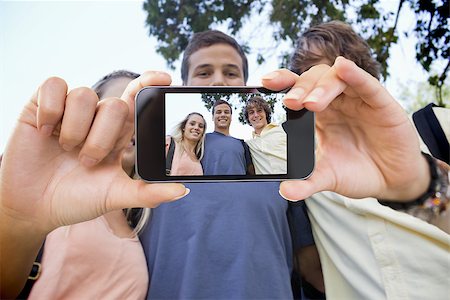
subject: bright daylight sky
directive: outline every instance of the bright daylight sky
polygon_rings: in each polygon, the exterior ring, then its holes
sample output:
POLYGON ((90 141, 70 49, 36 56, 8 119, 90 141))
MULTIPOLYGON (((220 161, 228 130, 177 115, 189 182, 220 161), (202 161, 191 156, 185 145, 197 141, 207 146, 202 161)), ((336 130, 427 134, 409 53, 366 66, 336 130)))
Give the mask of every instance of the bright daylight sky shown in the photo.
MULTIPOLYGON (((50 2, 30 1, 26 2, 8 1, 0 1, 0 125, 0 154, 4 151, 6 144, 21 110, 32 94, 43 80, 50 76, 58 76, 64 78, 71 88, 79 86, 90 86, 104 75, 114 70, 125 69, 140 73, 146 70, 167 70, 164 59, 155 52, 156 39, 148 37, 145 21, 146 15, 142 8, 142 1, 113 1, 91 2, 87 1, 65 2, 50 2)), ((419 81, 426 77, 414 58, 415 52, 413 42, 401 39, 400 46, 395 47, 391 53, 391 78, 387 83, 387 87, 395 97, 398 93, 398 82, 419 81)), ((249 85, 259 85, 259 78, 264 74, 277 68, 276 58, 262 66, 257 66, 255 56, 249 56, 249 66, 250 72, 249 85)), ((402 28, 413 28, 414 15, 402 15, 402 28)), ((174 84, 181 85, 179 63, 177 69, 168 73, 172 75, 174 84)), ((398 1, 387 0, 387 5, 396 8, 398 1)))

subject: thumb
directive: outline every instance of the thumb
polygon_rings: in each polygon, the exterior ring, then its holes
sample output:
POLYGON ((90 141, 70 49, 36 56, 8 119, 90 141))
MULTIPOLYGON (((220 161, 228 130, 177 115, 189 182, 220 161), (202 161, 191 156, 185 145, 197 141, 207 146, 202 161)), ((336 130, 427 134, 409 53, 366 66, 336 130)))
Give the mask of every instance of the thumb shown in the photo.
POLYGON ((285 181, 280 184, 280 188, 279 192, 281 196, 287 200, 292 201, 304 200, 309 197, 318 192, 328 190, 332 190, 333 184, 332 177, 328 174, 324 174, 327 172, 322 172, 320 168, 317 168, 311 176, 311 177, 305 180, 297 180, 285 181))
POLYGON ((136 96, 141 89, 147 86, 165 86, 171 84, 171 79, 170 75, 164 72, 152 71, 147 71, 137 78, 130 82, 121 97, 121 99, 127 103, 129 111, 124 127, 123 132, 124 130, 123 137, 119 141, 117 145, 117 149, 123 149, 129 143, 134 131, 135 98, 136 96))
POLYGON ((135 98, 138 92, 143 88, 147 86, 166 86, 171 84, 171 79, 170 75, 164 72, 154 71, 147 71, 137 78, 130 82, 121 97, 125 101, 128 103, 130 111, 130 120, 133 122, 134 118, 135 98))
POLYGON ((107 211, 127 208, 140 207, 154 208, 161 204, 161 203, 175 201, 189 194, 190 190, 186 188, 183 184, 175 183, 168 183, 154 184, 146 183, 141 180, 134 180, 128 177, 124 178, 121 178, 119 182, 113 185, 107 199, 106 207, 107 211))

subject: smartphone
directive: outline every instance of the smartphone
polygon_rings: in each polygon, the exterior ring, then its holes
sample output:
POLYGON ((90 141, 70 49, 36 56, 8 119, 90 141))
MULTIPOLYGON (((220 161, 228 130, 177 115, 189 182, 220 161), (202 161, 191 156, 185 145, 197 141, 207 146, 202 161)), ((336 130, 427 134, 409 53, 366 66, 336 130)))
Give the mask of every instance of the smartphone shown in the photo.
POLYGON ((154 86, 143 88, 136 96, 135 122, 136 172, 144 181, 151 182, 264 181, 307 179, 313 171, 315 163, 315 114, 307 110, 293 111, 283 106, 282 101, 286 91, 274 91, 259 87, 218 87, 154 86), (204 120, 203 129, 196 132, 194 137, 186 134, 186 141, 194 142, 196 149, 201 149, 200 142, 204 143, 203 151, 190 153, 197 167, 195 172, 185 168, 183 173, 168 169, 179 158, 181 147, 186 148, 182 141, 183 129, 176 131, 182 121, 191 113, 202 115, 204 120), (245 118, 245 105, 257 96, 267 103, 270 109, 270 122, 267 118, 269 114, 265 111, 265 122, 268 124, 259 135, 254 132, 262 128, 257 122, 264 122, 264 117, 254 119, 251 123, 249 118, 245 118), (221 113, 229 113, 230 118, 215 119, 212 109, 215 101, 224 100, 231 105, 229 112, 216 110, 216 114, 221 113), (179 147, 174 153, 174 146, 179 147))

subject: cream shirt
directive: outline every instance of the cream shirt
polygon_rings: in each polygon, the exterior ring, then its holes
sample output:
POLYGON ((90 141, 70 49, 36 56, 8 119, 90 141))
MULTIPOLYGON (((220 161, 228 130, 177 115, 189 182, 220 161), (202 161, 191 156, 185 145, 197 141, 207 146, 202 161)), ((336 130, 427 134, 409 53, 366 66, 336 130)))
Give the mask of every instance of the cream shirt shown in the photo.
POLYGON ((256 135, 253 131, 253 139, 247 140, 246 142, 250 149, 256 174, 287 174, 287 135, 281 126, 270 122, 262 131, 260 135, 256 135))
POLYGON ((344 197, 331 192, 321 192, 306 201, 315 240, 320 256, 324 277, 327 299, 450 299, 450 236, 440 229, 417 218, 382 205, 373 198, 357 200, 344 197))

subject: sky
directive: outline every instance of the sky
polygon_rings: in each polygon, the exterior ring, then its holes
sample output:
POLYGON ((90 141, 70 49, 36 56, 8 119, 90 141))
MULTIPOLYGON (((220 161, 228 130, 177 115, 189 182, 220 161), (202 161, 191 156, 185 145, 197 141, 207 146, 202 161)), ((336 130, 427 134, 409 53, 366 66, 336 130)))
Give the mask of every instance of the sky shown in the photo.
MULTIPOLYGON (((146 13, 142 9, 142 1, 75 1, 71 2, 61 1, 0 1, 0 152, 4 151, 8 138, 11 134, 19 114, 33 93, 44 80, 51 76, 58 76, 65 79, 70 88, 81 86, 90 86, 106 74, 114 70, 125 69, 140 73, 149 70, 163 70, 170 74, 175 85, 181 85, 179 61, 175 70, 168 69, 164 60, 156 51, 157 39, 148 36, 148 30, 145 26, 146 13)), ((400 39, 399 44, 391 51, 391 78, 385 83, 388 89, 395 97, 400 94, 399 82, 405 84, 410 81, 424 80, 426 75, 415 61, 414 40, 400 39)), ((260 67, 256 63, 256 56, 249 55, 249 67, 250 73, 248 85, 260 85, 260 76, 276 69, 278 64, 275 58, 260 67)), ((414 23, 414 15, 401 17, 401 28, 411 28, 414 23)), ((396 7, 398 1, 386 0, 388 6, 396 7)))

